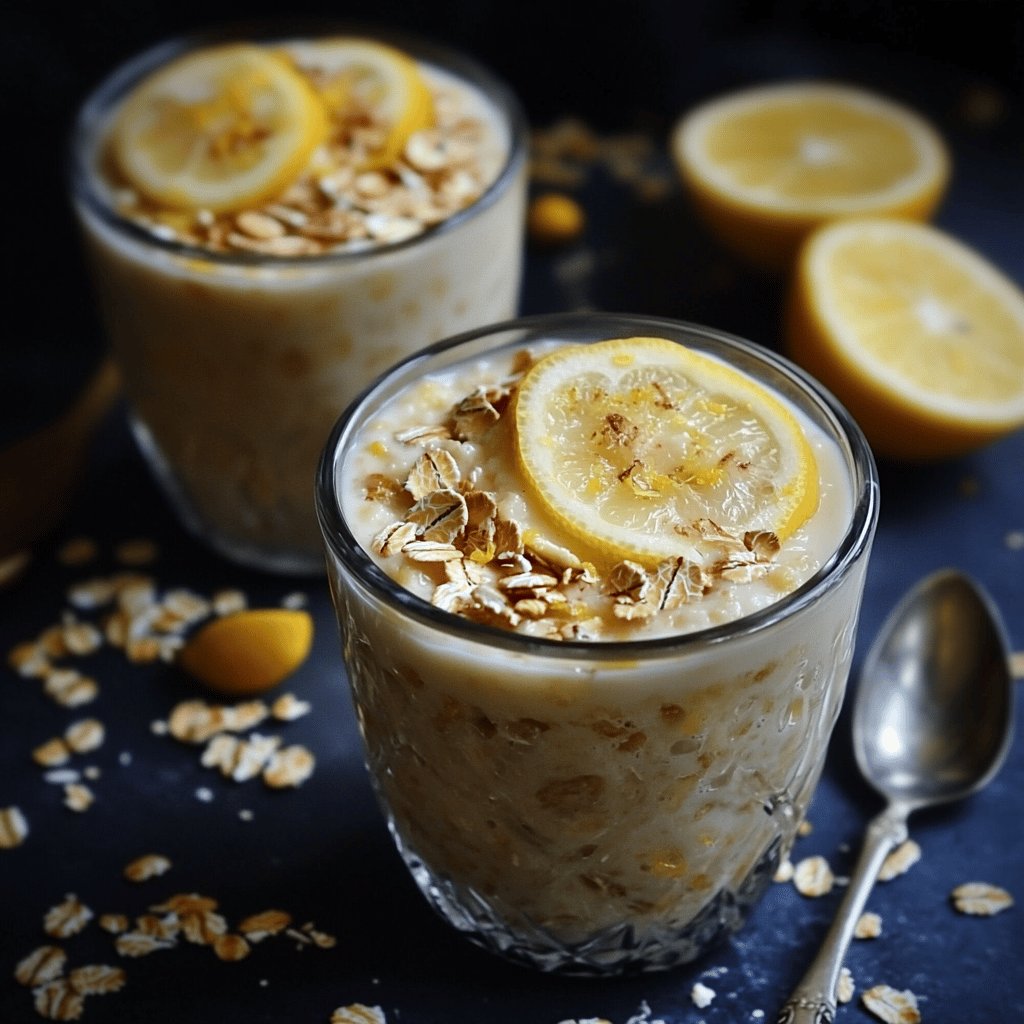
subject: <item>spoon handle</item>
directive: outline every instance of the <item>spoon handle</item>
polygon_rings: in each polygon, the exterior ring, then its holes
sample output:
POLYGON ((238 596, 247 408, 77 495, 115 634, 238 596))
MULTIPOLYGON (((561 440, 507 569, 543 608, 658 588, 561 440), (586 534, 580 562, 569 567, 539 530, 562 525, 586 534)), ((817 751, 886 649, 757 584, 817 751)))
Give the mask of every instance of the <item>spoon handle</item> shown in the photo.
POLYGON ((806 973, 778 1014, 777 1024, 833 1024, 836 1008, 836 985, 858 919, 862 913, 884 859, 893 848, 906 839, 908 809, 897 804, 891 804, 869 823, 862 849, 846 893, 838 909, 836 917, 816 957, 806 973))

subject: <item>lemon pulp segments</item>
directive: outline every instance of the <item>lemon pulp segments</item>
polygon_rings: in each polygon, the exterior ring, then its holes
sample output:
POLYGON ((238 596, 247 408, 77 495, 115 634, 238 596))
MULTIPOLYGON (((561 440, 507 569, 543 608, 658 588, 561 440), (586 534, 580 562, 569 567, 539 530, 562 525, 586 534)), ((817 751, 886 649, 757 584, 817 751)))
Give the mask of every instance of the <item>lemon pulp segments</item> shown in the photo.
POLYGON ((628 338, 560 348, 537 362, 521 382, 515 404, 516 457, 528 486, 550 516, 578 540, 606 556, 631 558, 650 564, 679 554, 694 558, 694 523, 708 518, 729 531, 770 530, 783 540, 815 511, 818 499, 816 462, 808 440, 795 416, 781 401, 750 378, 723 363, 661 338, 628 338))
POLYGON ((126 102, 115 123, 112 141, 114 155, 130 182, 150 199, 168 206, 186 209, 227 210, 270 198, 297 176, 326 132, 323 104, 306 81, 282 55, 253 45, 233 44, 198 51, 180 58, 148 78, 126 102))
POLYGON ((1024 295, 1011 281, 978 254, 936 228, 894 220, 860 219, 827 226, 813 235, 802 252, 791 303, 789 333, 791 354, 847 404, 880 454, 912 458, 930 458, 962 452, 1024 424, 1024 295))

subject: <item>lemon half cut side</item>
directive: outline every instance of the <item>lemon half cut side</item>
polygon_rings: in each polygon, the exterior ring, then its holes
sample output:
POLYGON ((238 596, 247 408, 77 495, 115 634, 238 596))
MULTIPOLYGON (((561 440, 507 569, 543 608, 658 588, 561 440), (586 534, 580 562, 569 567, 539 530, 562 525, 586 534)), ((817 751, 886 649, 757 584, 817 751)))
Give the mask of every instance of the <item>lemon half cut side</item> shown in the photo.
POLYGON ((895 216, 925 221, 940 201, 949 178, 950 158, 944 140, 925 118, 902 104, 865 89, 839 83, 809 81, 756 86, 710 100, 682 117, 673 132, 672 153, 697 210, 724 243, 757 263, 778 268, 789 266, 807 232, 825 221, 851 216, 895 216))
POLYGON ((697 523, 708 519, 729 532, 767 530, 784 540, 815 511, 818 501, 817 469, 813 451, 797 418, 780 400, 753 379, 714 358, 662 338, 636 337, 561 347, 538 361, 523 378, 514 404, 516 459, 529 489, 549 516, 600 561, 626 557, 650 565, 680 555, 697 560, 697 523))
POLYGON ((322 102, 306 80, 283 55, 259 46, 241 43, 201 49, 179 58, 147 78, 127 100, 116 117, 111 139, 113 156, 132 185, 151 200, 176 209, 222 211, 238 209, 272 198, 300 174, 314 150, 324 139, 327 124, 322 102))
POLYGON ((981 254, 938 228, 896 220, 860 219, 828 225, 812 235, 802 250, 790 300, 787 331, 789 354, 838 396, 858 421, 878 455, 923 461, 962 454, 1024 426, 1024 292, 981 254))

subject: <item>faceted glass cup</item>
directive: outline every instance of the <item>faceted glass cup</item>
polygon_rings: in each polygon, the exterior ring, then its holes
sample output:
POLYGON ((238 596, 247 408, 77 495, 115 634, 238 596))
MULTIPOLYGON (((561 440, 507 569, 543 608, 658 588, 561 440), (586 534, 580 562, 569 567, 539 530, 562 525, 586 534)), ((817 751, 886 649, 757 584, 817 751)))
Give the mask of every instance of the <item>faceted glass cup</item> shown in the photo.
POLYGON ((790 848, 819 778, 846 687, 868 557, 878 515, 878 478, 869 447, 848 414, 813 380, 783 359, 752 344, 700 326, 636 316, 580 314, 510 321, 456 337, 400 364, 346 410, 326 444, 317 478, 317 504, 347 671, 371 776, 397 847, 429 904, 471 940, 506 957, 545 970, 587 974, 659 969, 690 961, 741 924, 790 848), (450 615, 394 583, 357 542, 346 519, 340 485, 344 461, 360 428, 406 385, 464 360, 549 339, 580 343, 635 335, 660 336, 721 357, 793 402, 837 447, 852 496, 852 511, 838 547, 810 579, 775 604, 742 618, 685 635, 625 642, 556 641, 529 637, 450 615))
POLYGON ((103 321, 124 379, 136 439, 185 526, 224 555, 254 567, 283 572, 323 572, 323 557, 310 491, 322 442, 340 410, 372 379, 401 357, 453 333, 516 314, 521 276, 526 173, 526 127, 518 101, 490 73, 462 55, 417 40, 393 40, 442 80, 468 87, 503 146, 505 158, 493 183, 474 203, 413 238, 355 250, 298 257, 211 251, 154 234, 118 214, 102 173, 103 141, 119 103, 152 71, 196 48, 241 38, 269 42, 346 34, 345 28, 326 27, 314 33, 280 27, 258 33, 219 32, 174 40, 149 50, 114 72, 86 101, 74 126, 70 157, 70 191, 82 227, 103 321))

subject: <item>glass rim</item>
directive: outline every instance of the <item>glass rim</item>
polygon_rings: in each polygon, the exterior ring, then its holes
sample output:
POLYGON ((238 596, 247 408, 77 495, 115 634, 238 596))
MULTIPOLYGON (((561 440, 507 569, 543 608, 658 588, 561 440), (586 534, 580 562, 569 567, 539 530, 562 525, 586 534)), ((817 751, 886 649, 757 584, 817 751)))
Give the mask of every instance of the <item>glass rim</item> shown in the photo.
POLYGON ((815 379, 784 357, 727 332, 686 321, 643 315, 587 312, 540 315, 515 318, 467 331, 435 343, 398 363, 363 390, 340 415, 323 448, 315 480, 315 505, 325 547, 360 584, 392 609, 438 631, 514 653, 559 658, 585 658, 590 662, 677 655, 760 633, 793 616, 839 585, 869 546, 878 520, 879 478, 873 454, 859 426, 836 398, 815 379), (604 337, 624 336, 623 326, 633 334, 667 331, 704 337, 769 365, 810 399, 829 424, 839 442, 845 441, 853 477, 853 505, 849 526, 829 558, 802 585, 766 607, 728 622, 694 631, 635 640, 558 640, 529 636, 471 620, 439 609, 394 581, 374 561, 354 537, 344 518, 335 473, 346 452, 346 439, 367 404, 384 384, 401 376, 409 383, 417 366, 424 372, 435 356, 484 337, 517 331, 537 333, 587 325, 608 325, 604 337))
POLYGON ((65 178, 71 197, 110 229, 139 243, 173 256, 227 267, 316 268, 375 260, 421 245, 454 231, 492 206, 508 191, 527 158, 529 125, 519 100, 506 83, 472 57, 456 49, 415 34, 365 22, 320 18, 295 18, 231 22, 167 38, 133 55, 115 67, 84 98, 74 118, 64 152, 65 178), (159 236, 120 214, 106 200, 90 168, 90 155, 109 112, 145 77, 173 59, 198 48, 219 43, 312 38, 341 34, 389 43, 472 84, 496 110, 508 132, 508 150, 503 166, 490 185, 473 203, 411 237, 356 249, 299 256, 285 256, 248 252, 222 252, 159 236))

